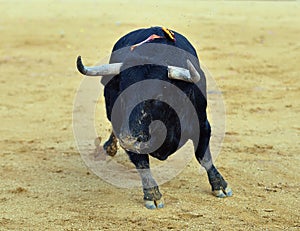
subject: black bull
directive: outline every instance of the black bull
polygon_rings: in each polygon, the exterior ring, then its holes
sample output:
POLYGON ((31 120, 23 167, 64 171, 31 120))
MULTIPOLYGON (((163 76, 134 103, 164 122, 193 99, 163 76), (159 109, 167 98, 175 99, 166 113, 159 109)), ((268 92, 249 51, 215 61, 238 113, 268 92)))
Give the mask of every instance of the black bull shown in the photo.
POLYGON ((164 206, 161 193, 156 182, 150 173, 149 155, 161 160, 165 160, 189 140, 193 141, 196 159, 206 169, 213 194, 218 197, 232 196, 232 192, 223 178, 213 164, 209 147, 211 131, 206 112, 207 103, 206 96, 206 81, 204 73, 200 67, 196 52, 193 47, 185 37, 178 33, 163 29, 159 26, 134 31, 120 38, 114 46, 110 60, 110 64, 121 64, 108 71, 106 67, 104 71, 96 67, 84 67, 79 56, 77 63, 78 70, 85 75, 103 75, 102 82, 105 86, 104 92, 106 107, 107 117, 112 123, 113 131, 108 141, 104 144, 104 148, 109 155, 115 155, 117 151, 117 141, 119 141, 140 174, 143 186, 145 204, 147 208, 160 208, 164 206), (184 67, 186 75, 194 72, 195 78, 183 77, 172 77, 170 67, 180 67, 180 74, 184 67), (178 94, 179 90, 183 95, 178 94))

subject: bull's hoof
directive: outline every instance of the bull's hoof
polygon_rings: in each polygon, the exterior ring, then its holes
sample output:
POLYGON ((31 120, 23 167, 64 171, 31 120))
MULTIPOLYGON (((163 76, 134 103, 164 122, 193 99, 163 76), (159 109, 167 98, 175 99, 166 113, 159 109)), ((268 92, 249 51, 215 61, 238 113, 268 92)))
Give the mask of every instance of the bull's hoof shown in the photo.
POLYGON ((117 152, 118 148, 117 143, 117 139, 114 135, 113 133, 112 133, 108 141, 105 142, 103 146, 104 149, 109 156, 115 156, 117 152))
POLYGON ((145 200, 145 207, 148 209, 159 209, 164 207, 164 202, 162 198, 160 200, 148 201, 150 200, 145 200))
POLYGON ((150 209, 154 209, 158 208, 159 209, 164 207, 164 202, 158 186, 153 186, 155 187, 145 189, 145 188, 143 189, 144 193, 144 199, 146 208, 150 209))
POLYGON ((213 195, 219 198, 230 197, 233 195, 232 189, 230 187, 226 187, 225 189, 218 190, 214 190, 212 191, 213 195))
POLYGON ((210 184, 211 184, 212 190, 213 195, 219 198, 229 197, 233 195, 232 190, 222 176, 214 166, 213 166, 207 171, 210 184))
POLYGON ((106 152, 109 156, 115 156, 117 152, 117 147, 115 146, 104 146, 104 148, 106 152))

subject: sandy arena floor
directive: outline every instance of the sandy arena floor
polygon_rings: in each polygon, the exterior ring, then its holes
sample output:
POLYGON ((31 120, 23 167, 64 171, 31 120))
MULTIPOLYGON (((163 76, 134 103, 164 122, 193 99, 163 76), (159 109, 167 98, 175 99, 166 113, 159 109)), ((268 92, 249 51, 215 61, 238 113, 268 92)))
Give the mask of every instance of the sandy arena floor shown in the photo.
MULTIPOLYGON (((0 2, 0 30, 1 34, 0 57, 1 76, 0 85, 1 102, 0 107, 1 122, 0 183, 0 230, 300 230, 299 192, 300 188, 299 158, 300 110, 300 65, 300 2, 229 2, 167 1, 66 1, 53 0, 45 1, 29 1, 11 0, 0 2), (234 190, 234 197, 219 200, 212 196, 206 175, 199 175, 199 167, 194 158, 181 174, 160 187, 165 199, 166 207, 161 210, 150 211, 143 207, 142 192, 139 188, 122 189, 107 183, 92 173, 85 165, 76 147, 72 127, 73 102, 82 77, 76 70, 75 63, 77 55, 81 54, 88 65, 92 65, 108 55, 117 39, 131 30, 156 25, 162 25, 184 34, 195 46, 201 59, 209 69, 223 94, 226 107, 226 136, 220 153, 215 164, 226 178, 234 190)), ((107 121, 99 121, 98 125, 106 134, 109 128, 107 121)))

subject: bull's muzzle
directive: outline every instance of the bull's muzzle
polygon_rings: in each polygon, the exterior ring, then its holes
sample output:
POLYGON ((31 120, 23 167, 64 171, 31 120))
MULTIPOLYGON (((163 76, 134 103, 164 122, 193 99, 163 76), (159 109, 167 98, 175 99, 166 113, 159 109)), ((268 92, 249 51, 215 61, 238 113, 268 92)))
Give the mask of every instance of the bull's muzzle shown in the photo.
POLYGON ((128 151, 131 151, 137 153, 141 153, 147 148, 149 148, 146 142, 142 142, 144 141, 144 137, 140 136, 138 137, 134 137, 130 134, 126 133, 121 133, 118 138, 119 138, 119 142, 121 147, 128 151))

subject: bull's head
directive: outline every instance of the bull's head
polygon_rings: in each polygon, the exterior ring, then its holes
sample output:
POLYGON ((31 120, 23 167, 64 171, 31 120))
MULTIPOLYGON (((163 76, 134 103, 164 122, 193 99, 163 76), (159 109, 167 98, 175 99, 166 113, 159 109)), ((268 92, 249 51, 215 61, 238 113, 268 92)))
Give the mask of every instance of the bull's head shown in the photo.
MULTIPOLYGON (((143 150, 147 150, 149 153, 161 145, 166 135, 166 128, 158 121, 161 120, 158 115, 153 115, 153 113, 148 113, 147 108, 169 107, 166 105, 162 106, 163 102, 160 102, 160 94, 155 94, 151 99, 153 100, 142 100, 135 105, 132 98, 136 95, 131 93, 130 95, 123 95, 120 100, 116 102, 118 113, 112 113, 112 115, 118 115, 117 119, 112 119, 113 126, 120 143, 123 148, 139 153, 143 150), (124 121, 129 114, 129 121, 124 121), (128 122, 128 126, 124 125, 128 122)), ((89 76, 113 76, 120 75, 120 76, 121 80, 125 84, 120 84, 120 92, 121 92, 133 84, 126 80, 132 79, 130 75, 131 72, 127 69, 120 71, 124 63, 117 63, 107 64, 91 67, 84 66, 79 55, 77 62, 77 67, 80 73, 89 76)), ((167 66, 161 74, 165 76, 167 70, 167 74, 170 79, 180 80, 192 83, 197 83, 200 79, 200 75, 191 62, 187 59, 187 65, 188 69, 172 66, 167 66)), ((145 87, 135 85, 136 89, 132 89, 131 92, 144 91, 151 91, 153 95, 153 88, 145 87)), ((164 90, 156 88, 162 88, 160 83, 155 87, 155 91, 160 93, 164 90)), ((177 116, 176 115, 175 111, 173 117, 177 116)))

